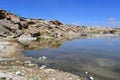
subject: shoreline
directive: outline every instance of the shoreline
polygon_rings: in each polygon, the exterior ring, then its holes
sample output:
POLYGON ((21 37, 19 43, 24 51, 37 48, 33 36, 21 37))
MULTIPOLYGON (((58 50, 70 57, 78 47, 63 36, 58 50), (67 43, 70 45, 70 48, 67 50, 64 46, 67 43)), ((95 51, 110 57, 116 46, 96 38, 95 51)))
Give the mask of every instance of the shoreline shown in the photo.
MULTIPOLYGON (((58 70, 46 68, 46 66, 44 65, 40 67, 39 68, 36 64, 28 63, 31 61, 26 61, 23 63, 18 61, 16 61, 13 66, 0 66, 0 79, 3 80, 17 80, 15 79, 20 80, 82 80, 81 78, 73 74, 67 72, 63 72, 58 70), (24 64, 24 67, 23 65, 24 64)), ((8 63, 4 61, 3 63, 4 65, 8 63)))

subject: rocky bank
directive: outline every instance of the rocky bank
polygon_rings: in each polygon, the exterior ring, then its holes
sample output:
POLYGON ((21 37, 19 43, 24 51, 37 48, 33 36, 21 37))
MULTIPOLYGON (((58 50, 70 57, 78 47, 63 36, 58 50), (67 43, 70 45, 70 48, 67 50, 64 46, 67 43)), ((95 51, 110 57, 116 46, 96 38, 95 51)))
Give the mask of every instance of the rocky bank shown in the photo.
POLYGON ((8 39, 17 39, 21 40, 20 39, 25 37, 26 38, 31 38, 35 37, 36 39, 41 38, 55 38, 62 37, 70 39, 68 38, 74 38, 80 36, 86 36, 92 33, 93 34, 114 34, 118 32, 120 32, 120 29, 118 28, 115 29, 111 28, 91 28, 83 26, 68 25, 64 24, 57 20, 52 20, 36 19, 30 18, 18 17, 18 16, 4 10, 0 10, 0 37, 2 37, 8 39))

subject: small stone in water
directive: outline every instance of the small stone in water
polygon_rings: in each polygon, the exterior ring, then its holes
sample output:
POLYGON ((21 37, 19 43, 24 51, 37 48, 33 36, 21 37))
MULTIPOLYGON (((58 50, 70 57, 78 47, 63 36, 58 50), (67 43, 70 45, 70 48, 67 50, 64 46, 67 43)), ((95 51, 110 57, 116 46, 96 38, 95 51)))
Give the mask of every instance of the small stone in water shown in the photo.
POLYGON ((47 57, 46 56, 42 56, 43 59, 47 59, 47 57))
POLYGON ((45 56, 41 56, 43 57, 39 57, 39 60, 43 59, 47 59, 47 57, 45 56))
POLYGON ((90 78, 89 76, 90 80, 94 80, 94 79, 91 75, 90 78))
POLYGON ((85 72, 85 74, 88 74, 88 72, 85 72))

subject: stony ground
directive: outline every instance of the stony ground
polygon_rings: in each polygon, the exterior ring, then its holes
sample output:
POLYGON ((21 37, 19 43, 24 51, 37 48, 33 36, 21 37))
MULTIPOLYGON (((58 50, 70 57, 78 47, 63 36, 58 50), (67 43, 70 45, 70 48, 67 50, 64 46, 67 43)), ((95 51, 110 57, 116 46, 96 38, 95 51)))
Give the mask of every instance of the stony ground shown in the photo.
POLYGON ((0 63, 0 80, 83 80, 79 78, 81 77, 79 77, 75 75, 70 73, 64 72, 58 70, 46 68, 46 67, 47 66, 43 65, 40 67, 39 67, 35 64, 31 63, 33 62, 27 61, 22 62, 20 61, 15 61, 9 62, 9 60, 5 61, 7 60, 2 60, 1 58, 0 63))

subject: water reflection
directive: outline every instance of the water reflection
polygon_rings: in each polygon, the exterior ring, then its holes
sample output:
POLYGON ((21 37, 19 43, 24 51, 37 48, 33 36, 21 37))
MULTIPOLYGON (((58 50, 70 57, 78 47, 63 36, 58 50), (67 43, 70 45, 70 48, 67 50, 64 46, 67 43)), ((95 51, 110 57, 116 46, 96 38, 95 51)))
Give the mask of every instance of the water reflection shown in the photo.
POLYGON ((119 64, 120 58, 120 42, 119 38, 82 38, 83 39, 78 39, 70 41, 65 39, 51 40, 41 40, 38 42, 31 43, 27 46, 26 50, 27 51, 23 54, 28 57, 33 57, 37 59, 41 56, 47 56, 47 60, 43 61, 33 61, 39 64, 44 64, 48 66, 49 67, 66 71, 76 74, 80 76, 87 76, 85 77, 89 76, 85 74, 86 71, 91 75, 95 77, 95 80, 120 80, 120 62, 119 64), (112 40, 112 44, 111 42, 112 40))
POLYGON ((29 50, 27 49, 31 50, 38 49, 51 48, 58 48, 67 40, 64 38, 57 38, 55 39, 40 39, 36 41, 33 41, 28 44, 27 43, 24 47, 24 49, 26 49, 29 50))

